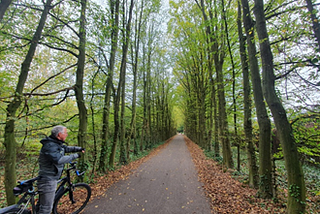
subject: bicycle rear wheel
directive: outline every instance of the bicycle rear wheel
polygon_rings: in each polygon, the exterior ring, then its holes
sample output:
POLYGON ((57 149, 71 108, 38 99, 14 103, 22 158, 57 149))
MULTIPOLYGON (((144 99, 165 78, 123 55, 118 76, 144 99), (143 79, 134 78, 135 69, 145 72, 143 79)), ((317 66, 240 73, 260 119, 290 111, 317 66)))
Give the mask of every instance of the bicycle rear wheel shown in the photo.
POLYGON ((91 189, 89 185, 84 183, 79 183, 74 185, 72 189, 67 188, 57 196, 53 206, 53 213, 56 214, 77 214, 81 212, 84 208, 88 202, 91 196, 91 189), (73 201, 72 203, 72 199, 73 197, 73 201))

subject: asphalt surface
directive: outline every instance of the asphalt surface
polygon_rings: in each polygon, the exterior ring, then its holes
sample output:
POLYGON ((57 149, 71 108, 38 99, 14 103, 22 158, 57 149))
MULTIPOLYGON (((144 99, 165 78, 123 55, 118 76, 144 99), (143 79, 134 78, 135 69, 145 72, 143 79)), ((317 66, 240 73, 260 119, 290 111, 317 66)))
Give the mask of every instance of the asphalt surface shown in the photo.
POLYGON ((198 180, 198 176, 190 154, 182 135, 177 135, 168 145, 155 156, 144 163, 126 180, 120 181, 109 188, 104 196, 94 200, 87 205, 84 212, 86 214, 107 214, 111 213, 126 214, 211 214, 210 207, 201 184, 198 180))

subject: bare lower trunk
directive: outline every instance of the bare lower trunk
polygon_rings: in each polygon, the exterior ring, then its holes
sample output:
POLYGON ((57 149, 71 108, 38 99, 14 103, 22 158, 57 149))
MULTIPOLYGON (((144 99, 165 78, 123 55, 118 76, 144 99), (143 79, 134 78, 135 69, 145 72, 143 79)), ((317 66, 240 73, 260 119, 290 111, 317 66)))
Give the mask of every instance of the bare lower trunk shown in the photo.
MULTIPOLYGON (((78 141, 78 145, 83 148, 86 148, 87 120, 87 110, 85 104, 83 92, 83 81, 84 77, 85 59, 86 32, 86 26, 85 28, 86 22, 86 12, 87 0, 81 0, 81 12, 80 17, 79 40, 79 51, 76 75, 75 93, 79 112, 79 118, 78 141)), ((85 168, 84 160, 84 156, 81 157, 81 162, 80 166, 83 171, 85 168)))
POLYGON ((119 2, 118 0, 116 1, 110 1, 110 7, 111 15, 113 18, 112 23, 111 42, 111 50, 108 71, 108 76, 106 86, 106 91, 103 110, 103 117, 102 122, 103 120, 102 129, 102 137, 100 157, 99 166, 99 171, 104 172, 106 172, 107 168, 108 145, 109 127, 110 106, 111 98, 111 92, 113 85, 113 80, 115 60, 118 44, 118 39, 119 11, 119 2))
MULTIPOLYGON (((250 65, 251 77, 253 92, 259 127, 259 176, 264 181, 260 181, 259 192, 262 198, 272 198, 272 182, 271 149, 271 127, 264 100, 262 89, 260 73, 257 57, 256 58, 257 53, 255 44, 254 39, 254 27, 252 19, 250 14, 249 5, 247 0, 242 0, 243 16, 243 20, 247 36, 248 53, 250 65)), ((258 180, 257 174, 253 171, 257 175, 253 176, 258 180)), ((253 145, 249 146, 252 148, 253 145)), ((250 153, 253 155, 255 153, 250 153)), ((256 157, 252 157, 251 159, 256 157)))
MULTIPOLYGON (((253 139, 252 132, 252 120, 251 104, 252 106, 251 98, 250 93, 251 95, 251 90, 249 76, 249 68, 246 49, 245 40, 242 30, 242 25, 241 8, 241 4, 238 0, 238 17, 237 22, 238 26, 239 44, 241 63, 242 67, 243 79, 243 89, 244 97, 243 95, 244 111, 244 125, 245 139, 249 149, 250 148, 252 147, 252 137, 253 139)), ((251 161, 255 161, 250 158, 249 162, 251 166, 255 167, 249 170, 249 185, 255 187, 257 187, 258 178, 256 183, 254 179, 258 174, 256 166, 256 162, 250 163, 251 161)), ((240 171, 240 159, 239 157, 238 164, 238 171, 240 171)))
POLYGON ((288 190, 287 213, 302 213, 305 211, 306 193, 303 171, 299 159, 299 157, 292 129, 287 118, 286 112, 280 100, 276 94, 275 87, 275 79, 273 65, 273 57, 269 41, 266 25, 264 10, 263 0, 255 0, 255 7, 254 12, 256 19, 256 26, 258 35, 260 42, 260 50, 262 62, 263 74, 263 87, 266 100, 273 116, 276 127, 280 137, 280 140, 283 151, 286 167, 288 178, 288 190))

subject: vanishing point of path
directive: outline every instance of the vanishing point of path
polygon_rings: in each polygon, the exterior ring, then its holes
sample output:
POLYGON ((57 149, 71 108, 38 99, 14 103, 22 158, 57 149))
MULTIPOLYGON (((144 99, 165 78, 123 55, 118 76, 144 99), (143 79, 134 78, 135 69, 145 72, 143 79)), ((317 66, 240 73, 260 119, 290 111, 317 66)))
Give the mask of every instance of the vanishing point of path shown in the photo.
POLYGON ((139 167, 127 180, 123 180, 112 185, 100 199, 96 199, 87 205, 84 212, 86 214, 107 214, 111 213, 126 214, 210 214, 211 212, 209 203, 202 188, 202 184, 198 180, 198 176, 190 154, 184 140, 183 136, 178 135, 163 149, 155 156, 139 166, 139 167))

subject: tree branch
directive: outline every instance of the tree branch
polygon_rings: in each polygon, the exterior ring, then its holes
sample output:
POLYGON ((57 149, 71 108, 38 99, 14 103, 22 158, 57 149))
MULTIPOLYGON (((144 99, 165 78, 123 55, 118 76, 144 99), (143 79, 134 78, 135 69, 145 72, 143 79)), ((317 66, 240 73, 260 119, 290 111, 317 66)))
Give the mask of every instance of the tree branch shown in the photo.
POLYGON ((30 93, 31 94, 30 97, 33 93, 33 92, 39 88, 52 79, 58 76, 68 70, 71 69, 71 68, 76 66, 78 64, 74 64, 66 68, 60 72, 50 77, 39 85, 34 88, 30 93))
POLYGON ((68 87, 57 91, 46 93, 41 94, 43 93, 23 93, 24 96, 30 96, 28 97, 33 96, 47 96, 57 94, 63 91, 68 91, 72 89, 73 91, 74 87, 75 86, 70 86, 72 87, 68 87))

